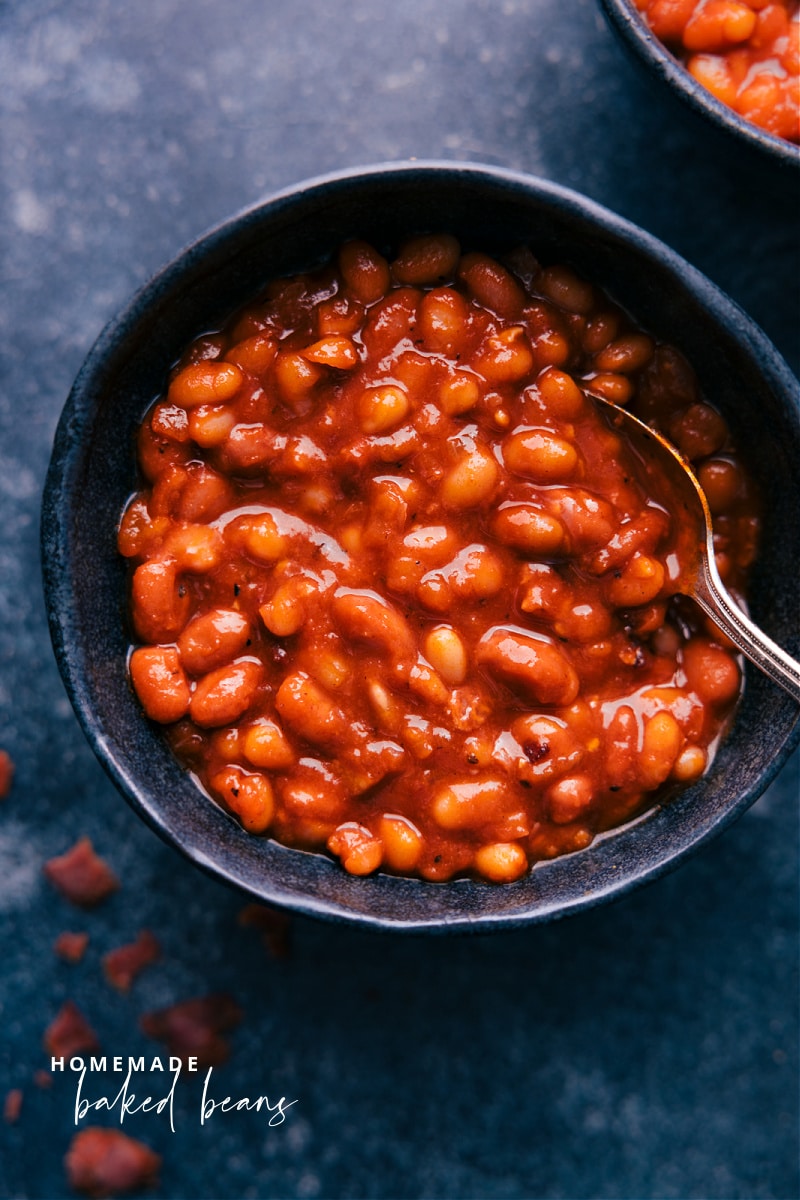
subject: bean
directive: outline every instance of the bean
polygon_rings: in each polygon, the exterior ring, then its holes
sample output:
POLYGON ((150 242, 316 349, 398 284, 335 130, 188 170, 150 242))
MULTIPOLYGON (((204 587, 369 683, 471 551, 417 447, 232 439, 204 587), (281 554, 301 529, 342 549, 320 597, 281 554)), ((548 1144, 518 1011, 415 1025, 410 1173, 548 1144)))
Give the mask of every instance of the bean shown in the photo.
POLYGON ((442 828, 450 830, 476 829, 500 819, 508 805, 509 797, 509 785, 501 778, 483 778, 439 784, 432 795, 430 810, 435 822, 442 828))
POLYGON ((137 440, 137 456, 139 466, 146 480, 151 484, 155 482, 172 466, 179 466, 189 461, 191 457, 191 443, 178 443, 153 433, 149 423, 146 421, 141 424, 137 440))
POLYGON ((636 553, 651 553, 669 531, 670 523, 667 513, 653 507, 648 507, 636 517, 622 522, 617 531, 604 547, 589 558, 587 565, 592 574, 603 574, 621 566, 636 553))
POLYGON ((455 550, 458 543, 455 532, 449 527, 445 525, 414 526, 403 539, 403 546, 429 565, 439 564, 445 561, 455 550))
POLYGON ((504 587, 505 575, 502 562, 496 554, 486 546, 478 543, 465 546, 453 560, 442 569, 442 575, 457 596, 464 599, 484 599, 497 594, 504 587))
POLYGON ((558 824, 568 824, 582 816, 590 806, 594 797, 595 789, 591 777, 585 774, 579 774, 565 777, 550 785, 544 794, 551 820, 558 824))
POLYGON ((738 696, 741 685, 741 671, 732 654, 705 638, 692 638, 683 649, 683 668, 689 686, 702 701, 715 707, 731 704, 738 696))
POLYGON ((586 401, 580 388, 570 375, 554 367, 550 367, 541 373, 536 382, 536 388, 550 417, 560 421, 574 421, 584 414, 586 407, 586 401))
POLYGON ((347 336, 353 335, 359 330, 364 320, 365 313, 363 305, 352 296, 344 294, 340 294, 321 302, 317 310, 317 329, 320 336, 326 336, 336 334, 347 336))
MULTIPOLYGON (((680 42, 684 28, 696 5, 697 0, 655 0, 649 11, 649 22, 653 31, 660 40, 676 41, 680 42)), ((636 0, 638 8, 642 7, 641 0, 636 0)))
POLYGON ((166 553, 175 559, 179 570, 199 575, 206 574, 216 568, 221 561, 224 549, 223 539, 217 530, 207 525, 191 524, 173 529, 165 540, 164 548, 166 553))
POLYGON ((473 367, 490 383, 496 386, 504 384, 518 383, 531 373, 534 363, 534 357, 527 337, 521 326, 513 326, 491 335, 480 347, 473 361, 473 367))
POLYGON ((303 400, 324 375, 324 369, 317 363, 311 362, 299 351, 284 350, 277 355, 275 366, 275 378, 282 397, 291 404, 295 404, 303 400))
POLYGON ((593 310, 595 300, 593 287, 568 267, 552 266, 543 270, 537 279, 537 287, 547 297, 564 309, 579 314, 587 314, 593 310))
POLYGON ((438 705, 446 704, 451 694, 438 674, 427 665, 424 660, 420 659, 412 667, 408 676, 409 688, 419 696, 430 703, 438 705))
POLYGON ((706 751, 701 746, 689 744, 683 748, 676 759, 672 769, 672 776, 680 782, 685 783, 690 782, 700 777, 706 769, 707 761, 706 751))
POLYGON ((576 767, 583 759, 585 751, 581 740, 563 719, 534 714, 516 718, 511 725, 511 732, 526 757, 518 766, 520 776, 532 782, 538 782, 553 779, 576 767))
POLYGON ((688 409, 669 424, 668 431, 672 439, 685 456, 693 461, 713 454, 721 448, 727 438, 727 427, 722 417, 708 405, 697 403, 691 405, 688 409))
POLYGON ((750 6, 737 0, 706 0, 705 4, 693 13, 683 30, 682 41, 686 50, 713 52, 727 49, 731 45, 747 41, 755 30, 757 17, 750 6))
POLYGON ((422 854, 423 842, 421 834, 411 821, 401 815, 383 814, 379 824, 379 835, 383 845, 384 860, 389 869, 402 873, 412 872, 417 865, 422 854))
POLYGON ((273 721, 267 718, 262 718, 245 730, 243 741, 243 754, 253 766, 274 770, 284 769, 293 765, 296 759, 293 749, 279 726, 273 721))
POLYGON ((505 464, 510 471, 541 484, 557 483, 568 480, 575 474, 579 461, 578 452, 571 443, 545 429, 532 428, 528 429, 520 427, 508 436, 503 442, 503 455, 505 464))
POLYGON ((590 354, 596 354, 616 338, 620 325, 620 317, 614 312, 602 312, 588 320, 583 335, 582 342, 584 350, 590 354))
POLYGON ((275 460, 283 444, 284 440, 271 429, 262 424, 236 424, 221 448, 222 452, 221 461, 224 469, 237 474, 249 474, 262 471, 264 467, 275 460))
POLYGON ((172 441, 180 443, 188 442, 191 438, 188 417, 186 409, 175 404, 159 404, 153 411, 150 421, 150 425, 154 434, 172 441))
POLYGON ((349 722, 342 711, 331 698, 306 672, 297 671, 285 677, 275 697, 275 706, 284 723, 297 734, 313 744, 326 748, 334 748, 343 741, 349 728, 349 722))
POLYGON ((383 846, 380 838, 376 837, 365 827, 355 822, 346 822, 338 827, 328 840, 328 849, 340 858, 343 867, 348 873, 358 876, 369 875, 380 867, 383 857, 383 846))
POLYGON ((340 335, 327 335, 305 348, 302 352, 303 357, 310 362, 340 370, 346 370, 356 366, 359 360, 358 352, 354 343, 350 338, 340 335))
POLYGON ((510 883, 520 878, 528 869, 528 858, 521 846, 515 842, 507 843, 489 843, 481 847, 476 851, 474 863, 477 871, 485 878, 494 883, 510 883))
POLYGON ((275 809, 273 789, 268 779, 264 775, 247 773, 234 766, 229 766, 214 775, 210 781, 212 789, 239 818, 243 826, 251 834, 261 834, 266 832, 273 820, 275 809))
POLYGON ((362 330, 362 340, 371 358, 380 359, 386 355, 395 352, 398 345, 403 339, 410 336, 422 295, 417 289, 406 287, 394 290, 373 308, 362 330))
POLYGON ((549 329, 541 332, 533 343, 532 349, 536 366, 542 369, 550 366, 561 367, 568 363, 571 353, 571 346, 567 337, 556 329, 549 329))
POLYGON ((484 254, 473 252, 462 257, 457 276, 466 284, 468 290, 477 302, 492 310, 500 316, 509 320, 517 320, 522 311, 526 299, 524 291, 513 275, 495 260, 484 254))
POLYGON ((250 624, 241 613, 231 609, 217 608, 194 618, 185 628, 178 639, 178 647, 183 665, 192 675, 203 675, 228 663, 243 651, 250 636, 250 624))
POLYGON ((388 262, 373 247, 364 241, 354 240, 345 244, 339 254, 339 266, 345 285, 362 304, 372 304, 381 298, 389 288, 391 280, 388 262))
POLYGON ((451 416, 459 415, 474 408, 481 396, 481 391, 477 378, 472 374, 457 371, 440 385, 439 394, 439 404, 443 412, 451 416))
POLYGON ((403 769, 406 759, 406 751, 394 741, 386 740, 371 740, 345 752, 339 760, 344 784, 351 796, 359 796, 375 787, 390 775, 398 774, 403 769))
POLYGON ((703 490, 710 509, 715 516, 731 509, 739 496, 743 481, 741 472, 736 464, 726 459, 709 459, 700 465, 697 471, 697 477, 703 490))
POLYGON ((655 347, 653 339, 644 334, 631 333, 622 336, 611 342, 595 356, 595 366, 598 371, 618 373, 625 375, 642 369, 652 358, 655 347))
POLYGON ((390 604, 375 593, 340 588, 334 594, 331 606, 332 614, 343 635, 348 639, 365 643, 396 659, 401 659, 416 655, 416 639, 407 621, 396 607, 390 604))
POLYGON ((275 562, 286 554, 288 546, 286 537, 279 532, 275 519, 268 512, 262 515, 246 519, 239 527, 238 532, 242 539, 247 553, 260 562, 269 563, 275 562))
POLYGON ((188 427, 191 438, 195 443, 203 448, 210 448, 221 445, 229 437, 237 422, 235 414, 227 407, 219 405, 204 405, 192 409, 189 415, 188 427))
POLYGON ((605 741, 606 773, 609 787, 620 789, 636 781, 637 777, 637 753, 639 737, 639 727, 634 711, 630 705, 619 705, 613 713, 608 724, 605 741))
POLYGON ((606 606, 598 602, 586 601, 582 603, 573 600, 569 606, 561 612, 553 625, 553 631, 558 637, 581 643, 594 642, 606 637, 610 633, 612 625, 611 615, 606 606))
POLYGON ((424 646, 426 658, 446 683, 453 685, 462 683, 466 677, 468 664, 466 650, 463 641, 455 629, 448 625, 438 625, 427 634, 424 646))
POLYGON ((340 649, 338 640, 332 635, 328 640, 329 645, 315 646, 313 653, 303 664, 310 675, 325 688, 334 691, 342 687, 352 675, 352 663, 340 649))
POLYGON ((634 390, 634 386, 631 380, 624 375, 606 372, 599 372, 586 380, 589 390, 610 401, 620 406, 625 406, 631 400, 634 390))
POLYGON ((732 75, 730 64, 726 58, 718 54, 692 54, 686 64, 687 72, 704 86, 711 94, 731 108, 736 108, 739 98, 737 85, 732 75))
POLYGON ((526 564, 522 569, 519 580, 520 590, 519 606, 524 611, 532 614, 543 613, 550 615, 556 614, 560 609, 565 596, 569 600, 565 583, 555 569, 547 564, 534 562, 526 564))
POLYGON ((278 348, 276 339, 261 332, 240 341, 231 347, 225 355, 226 360, 235 364, 257 377, 265 373, 274 360, 278 348))
POLYGON ((469 310, 466 302, 460 294, 451 288, 437 288, 424 294, 419 306, 418 315, 419 330, 427 349, 443 353, 453 353, 463 338, 469 319, 469 310))
POLYGON ((244 381, 244 376, 240 368, 234 363, 223 363, 212 361, 202 361, 191 364, 183 369, 171 382, 168 392, 168 401, 185 409, 205 404, 223 404, 233 399, 240 389, 244 381))
POLYGON ((196 686, 190 706, 190 714, 195 723, 204 728, 212 728, 231 724, 244 714, 254 701, 256 693, 263 680, 263 667, 258 663, 248 660, 240 660, 210 672, 196 686))
POLYGON ((652 789, 658 786, 668 778, 680 750, 683 739, 680 727, 672 714, 663 710, 646 720, 644 726, 642 750, 640 757, 640 779, 645 788, 652 789))
POLYGON ((358 401, 358 412, 361 428, 367 435, 383 434, 401 423, 409 412, 409 400, 405 391, 397 385, 387 384, 368 388, 363 391, 358 401))
POLYGON ((457 457, 455 463, 444 476, 441 486, 440 494, 442 502, 447 508, 458 509, 471 508, 483 503, 493 492, 497 483, 499 471, 496 461, 488 450, 477 444, 473 448, 462 451, 457 457))
POLYGON ((240 758, 242 753, 241 745, 242 741, 241 731, 237 725, 229 728, 217 729, 210 736, 210 742, 214 755, 230 763, 240 758))
POLYGON ((550 491, 547 498, 548 506, 558 518, 566 529, 569 545, 574 553, 584 553, 596 546, 606 545, 614 535, 617 524, 616 514, 608 501, 580 488, 573 488, 564 492, 550 491))
POLYGON ((140 565, 135 571, 132 582, 132 614, 134 627, 137 635, 142 641, 150 643, 173 642, 185 625, 191 609, 192 599, 186 584, 180 579, 176 563, 169 561, 152 560, 140 565))
POLYGON ((265 626, 275 637, 282 638, 289 637, 297 633, 305 624, 309 611, 309 602, 318 592, 318 585, 312 580, 298 575, 280 584, 270 600, 259 608, 259 613, 265 626))
POLYGON ((609 602, 617 608, 635 607, 651 603, 659 594, 664 586, 665 578, 664 568, 659 561, 644 553, 636 552, 620 572, 615 572, 613 577, 609 579, 606 590, 609 602))
POLYGON ((131 679, 137 695, 148 717, 156 722, 167 724, 180 720, 188 711, 191 694, 189 684, 174 647, 148 646, 135 649, 130 660, 131 679))
POLYGON ((279 776, 276 781, 282 803, 289 814, 303 822, 306 829, 312 828, 316 840, 325 841, 332 831, 331 826, 341 822, 346 806, 346 796, 339 781, 325 770, 322 763, 316 760, 303 759, 303 764, 284 776, 279 776))
POLYGON ((392 264, 392 273, 399 283, 420 286, 439 283, 453 275, 458 264, 460 255, 460 247, 458 241, 450 235, 424 235, 409 239, 403 244, 397 257, 392 264))
POLYGON ((504 683, 538 704, 569 705, 576 699, 580 685, 577 673, 556 644, 544 636, 509 627, 498 626, 491 629, 481 638, 477 646, 476 659, 504 683))
POLYGON ((556 554, 563 547, 565 536, 564 528, 557 518, 528 504, 505 504, 498 509, 492 523, 492 532, 503 543, 532 556, 540 555, 545 556, 556 554))
POLYGON ((152 519, 147 505, 142 499, 134 498, 129 504, 121 519, 117 537, 117 548, 124 557, 132 558, 147 555, 160 545, 164 535, 170 527, 169 517, 163 516, 152 519))

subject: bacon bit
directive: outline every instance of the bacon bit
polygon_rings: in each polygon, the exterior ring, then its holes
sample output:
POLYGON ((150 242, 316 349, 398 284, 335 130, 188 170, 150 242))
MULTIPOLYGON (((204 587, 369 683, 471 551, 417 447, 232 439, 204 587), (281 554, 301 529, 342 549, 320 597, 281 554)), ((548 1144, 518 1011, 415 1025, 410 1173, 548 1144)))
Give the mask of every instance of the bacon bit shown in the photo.
POLYGON ((227 1060, 230 1050, 227 1040, 220 1035, 234 1027, 241 1021, 242 1013, 232 997, 221 993, 183 1002, 162 1010, 144 1014, 140 1020, 140 1027, 146 1035, 166 1044, 171 1055, 182 1058, 197 1057, 199 1066, 216 1066, 227 1060))
POLYGON ((241 927, 254 928, 261 932, 264 946, 273 957, 281 959, 288 957, 290 948, 290 933, 291 919, 288 913, 257 903, 249 903, 241 909, 236 920, 241 927))
POLYGON ((13 761, 8 753, 4 750, 0 750, 0 800, 6 799, 11 789, 15 769, 13 761))
POLYGON ((77 1133, 72 1139, 64 1161, 70 1186, 76 1191, 93 1198, 107 1197, 156 1185, 162 1159, 146 1145, 117 1130, 90 1126, 77 1133))
POLYGON ((120 991, 127 992, 136 976, 148 965, 160 958, 161 950, 159 942, 149 930, 142 930, 138 935, 136 941, 119 947, 107 953, 102 960, 103 970, 107 981, 120 991))
POLYGON ((51 1072, 44 1069, 38 1069, 34 1072, 33 1079, 34 1085, 43 1090, 46 1090, 52 1087, 53 1081, 53 1077, 51 1072))
POLYGON ((82 959, 89 941, 89 933, 64 931, 55 940, 53 947, 55 954, 65 961, 74 964, 82 959))
POLYGON ((6 1095, 3 1109, 4 1119, 7 1124, 15 1124, 19 1117, 21 1111, 23 1096, 22 1089, 16 1088, 10 1090, 6 1095))
POLYGON ((44 1046, 49 1055, 56 1057, 63 1056, 67 1058, 86 1052, 92 1052, 99 1049, 99 1042, 95 1032, 75 1003, 68 999, 44 1033, 44 1046))
POLYGON ((115 874, 103 859, 97 855, 89 838, 84 836, 67 852, 46 862, 43 869, 48 880, 71 902, 82 907, 93 907, 119 888, 119 882, 115 874))

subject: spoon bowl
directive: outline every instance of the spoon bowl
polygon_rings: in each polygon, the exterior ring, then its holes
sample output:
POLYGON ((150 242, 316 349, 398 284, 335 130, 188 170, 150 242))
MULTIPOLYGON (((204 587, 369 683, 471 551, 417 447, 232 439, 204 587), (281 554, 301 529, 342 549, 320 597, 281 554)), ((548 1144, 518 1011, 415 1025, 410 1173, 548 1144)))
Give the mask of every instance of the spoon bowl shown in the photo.
POLYGON ((677 579, 677 591, 693 599, 745 656, 800 703, 800 664, 773 641, 742 611, 721 579, 715 562, 712 516, 705 493, 690 464, 666 438, 631 413, 585 388, 585 393, 605 414, 610 424, 625 435, 643 462, 649 465, 665 483, 670 511, 677 520, 682 563, 677 579))

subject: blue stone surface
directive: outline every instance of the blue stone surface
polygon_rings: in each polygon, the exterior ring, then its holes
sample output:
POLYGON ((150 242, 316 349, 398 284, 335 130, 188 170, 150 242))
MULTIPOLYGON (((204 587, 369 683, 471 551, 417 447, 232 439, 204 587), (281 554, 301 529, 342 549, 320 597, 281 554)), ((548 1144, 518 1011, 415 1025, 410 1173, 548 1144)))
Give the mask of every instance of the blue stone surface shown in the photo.
MULTIPOLYGON (((8 0, 0 9, 0 740, 18 765, 13 791, 0 808, 0 1091, 23 1089, 17 1124, 0 1123, 0 1196, 68 1197, 62 1161, 73 1132, 76 1079, 57 1074, 50 1090, 35 1087, 32 1074, 46 1063, 41 1033, 66 998, 74 999, 94 1024, 106 1055, 153 1054, 137 1023, 142 1012, 213 991, 232 992, 246 1014, 226 1066, 215 1068, 210 1095, 296 1100, 282 1125, 270 1127, 263 1112, 218 1112, 200 1126, 201 1078, 178 1081, 174 1134, 164 1114, 133 1114, 122 1127, 164 1156, 159 1197, 293 1197, 791 1200, 798 1195, 798 755, 742 820, 678 872, 612 905, 546 928, 467 939, 400 938, 296 920, 290 958, 271 960, 254 931, 236 925, 242 899, 201 874, 144 827, 106 779, 71 714, 50 649, 40 585, 37 511, 55 425, 72 380, 102 326, 150 274, 208 226, 279 188, 320 172, 388 159, 431 158, 489 162, 528 171, 574 187, 658 235, 721 286, 758 322, 798 373, 799 173, 780 173, 705 126, 637 71, 590 0, 407 0, 403 5, 315 0, 162 0, 130 5, 84 0, 8 0), (42 862, 87 832, 124 881, 121 891, 88 915, 68 906, 41 877, 42 862), (144 926, 161 938, 165 955, 121 997, 103 980, 100 958, 144 926), (55 958, 51 943, 63 928, 89 931, 89 949, 79 965, 55 958)), ((87 1076, 87 1093, 115 1095, 121 1076, 87 1076)))

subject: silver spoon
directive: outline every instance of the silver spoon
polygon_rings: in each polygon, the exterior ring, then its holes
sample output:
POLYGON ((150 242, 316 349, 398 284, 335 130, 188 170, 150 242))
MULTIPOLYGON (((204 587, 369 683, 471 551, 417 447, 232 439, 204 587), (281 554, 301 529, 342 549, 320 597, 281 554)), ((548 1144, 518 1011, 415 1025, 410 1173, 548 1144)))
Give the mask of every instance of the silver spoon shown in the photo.
POLYGON ((737 605, 720 578, 715 561, 712 530, 712 517, 702 488, 690 467, 678 451, 664 437, 626 410, 584 388, 585 394, 600 407, 613 427, 625 435, 645 463, 656 462, 659 472, 666 478, 670 495, 675 501, 674 513, 680 515, 681 528, 688 526, 698 552, 685 563, 678 584, 679 592, 693 598, 744 655, 800 703, 800 664, 759 629, 737 605))

